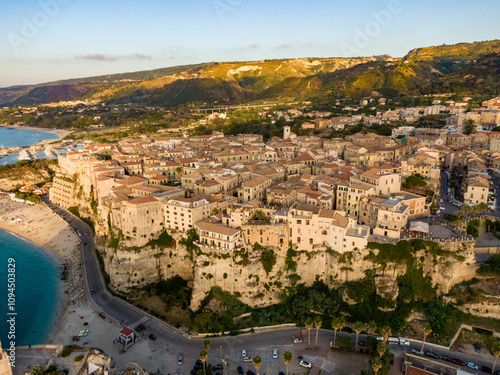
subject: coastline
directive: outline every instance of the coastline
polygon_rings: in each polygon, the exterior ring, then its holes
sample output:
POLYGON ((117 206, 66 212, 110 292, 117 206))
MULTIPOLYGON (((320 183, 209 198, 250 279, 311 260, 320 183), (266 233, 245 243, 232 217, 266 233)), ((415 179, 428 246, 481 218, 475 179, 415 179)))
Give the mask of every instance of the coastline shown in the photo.
MULTIPOLYGON (((54 134, 58 137, 59 140, 63 138, 72 133, 72 131, 65 130, 61 129, 43 128, 26 126, 12 125, 0 124, 1 127, 10 128, 14 129, 19 130, 38 131, 47 133, 54 134)), ((40 145, 48 143, 55 141, 55 139, 50 139, 46 140, 42 140, 35 145, 40 145)))
POLYGON ((55 337, 66 331, 67 320, 72 308, 79 308, 88 306, 83 288, 83 279, 81 273, 80 240, 66 222, 47 207, 42 204, 32 205, 10 201, 8 198, 0 199, 0 229, 13 235, 29 243, 33 244, 61 269, 61 273, 66 269, 67 277, 59 283, 57 292, 58 302, 54 312, 57 316, 52 327, 45 338, 45 343, 53 342, 55 337))

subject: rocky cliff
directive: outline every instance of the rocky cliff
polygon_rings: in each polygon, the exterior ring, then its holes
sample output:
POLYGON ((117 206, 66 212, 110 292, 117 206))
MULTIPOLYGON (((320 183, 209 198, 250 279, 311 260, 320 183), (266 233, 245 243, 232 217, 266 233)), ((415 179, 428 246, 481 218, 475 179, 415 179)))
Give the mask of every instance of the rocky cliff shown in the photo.
MULTIPOLYGON (((447 293, 453 285, 475 277, 474 243, 448 243, 443 246, 421 246, 411 250, 411 259, 394 257, 393 261, 380 261, 387 249, 378 250, 376 246, 346 254, 340 254, 330 249, 308 252, 291 249, 273 252, 275 263, 266 271, 260 256, 262 250, 235 251, 231 253, 214 251, 208 248, 200 248, 191 254, 184 246, 178 244, 182 237, 178 234, 173 234, 177 245, 173 248, 111 248, 104 245, 100 247, 106 270, 111 280, 110 284, 112 288, 125 293, 132 287, 142 286, 177 275, 192 282, 193 287, 191 303, 191 308, 196 311, 211 288, 217 286, 239 298, 243 302, 253 307, 262 307, 280 302, 282 294, 285 289, 298 283, 312 284, 318 278, 322 280, 330 287, 338 287, 347 282, 363 280, 367 274, 371 274, 378 293, 389 301, 394 300, 398 289, 398 277, 406 274, 409 270, 423 272, 424 277, 428 276, 439 294, 447 293)), ((356 298, 347 294, 344 299, 350 299, 350 303, 357 303, 356 298)), ((395 246, 391 251, 398 250, 395 246)))

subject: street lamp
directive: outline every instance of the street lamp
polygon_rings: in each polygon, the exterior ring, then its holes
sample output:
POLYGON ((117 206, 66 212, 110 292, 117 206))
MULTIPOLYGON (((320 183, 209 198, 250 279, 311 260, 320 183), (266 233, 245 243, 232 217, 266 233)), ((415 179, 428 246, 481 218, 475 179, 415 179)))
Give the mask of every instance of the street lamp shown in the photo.
POLYGON ((222 362, 221 352, 222 346, 220 346, 220 359, 222 362))

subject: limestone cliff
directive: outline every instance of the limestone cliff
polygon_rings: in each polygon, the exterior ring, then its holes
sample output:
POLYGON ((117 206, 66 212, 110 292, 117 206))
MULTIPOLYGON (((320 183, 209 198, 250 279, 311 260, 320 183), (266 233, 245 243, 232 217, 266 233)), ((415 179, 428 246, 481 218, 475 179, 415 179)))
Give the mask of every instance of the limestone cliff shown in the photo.
MULTIPOLYGON (((201 248, 192 254, 179 243, 183 236, 173 233, 176 244, 175 248, 144 247, 140 248, 112 248, 101 243, 100 250, 106 270, 110 277, 110 286, 117 291, 126 292, 133 287, 138 287, 177 275, 192 282, 193 286, 191 308, 196 311, 211 288, 217 286, 237 296, 242 302, 254 307, 262 307, 280 302, 284 289, 300 282, 311 286, 318 277, 330 287, 338 288, 346 282, 363 280, 368 273, 373 276, 373 281, 379 293, 388 301, 387 307, 391 309, 398 292, 397 278, 407 273, 407 264, 400 260, 381 262, 377 259, 379 249, 365 249, 343 254, 327 249, 310 252, 292 250, 274 251, 275 262, 267 274, 261 260, 260 252, 252 249, 232 252, 215 252, 207 248, 201 248)), ((474 243, 450 243, 438 249, 424 248, 412 252, 415 267, 423 270, 425 276, 429 276, 438 293, 447 293, 451 287, 457 283, 470 279, 475 276, 474 243)), ((346 302, 357 303, 356 298, 352 299, 347 291, 345 298, 346 302)))

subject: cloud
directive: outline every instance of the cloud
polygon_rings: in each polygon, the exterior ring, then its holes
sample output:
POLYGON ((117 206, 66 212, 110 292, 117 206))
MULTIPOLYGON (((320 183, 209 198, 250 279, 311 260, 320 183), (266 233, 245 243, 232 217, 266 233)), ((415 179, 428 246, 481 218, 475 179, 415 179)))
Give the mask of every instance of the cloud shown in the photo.
POLYGON ((276 49, 283 49, 291 47, 289 46, 291 45, 284 43, 286 44, 282 44, 276 47, 276 49))
POLYGON ((249 48, 256 48, 260 45, 256 43, 252 44, 251 45, 250 43, 249 48))
POLYGON ((129 55, 116 56, 100 54, 98 53, 89 53, 84 55, 76 56, 76 59, 92 60, 101 61, 115 61, 123 59, 136 59, 143 60, 147 59, 150 60, 151 56, 146 55, 138 53, 133 54, 129 55))

